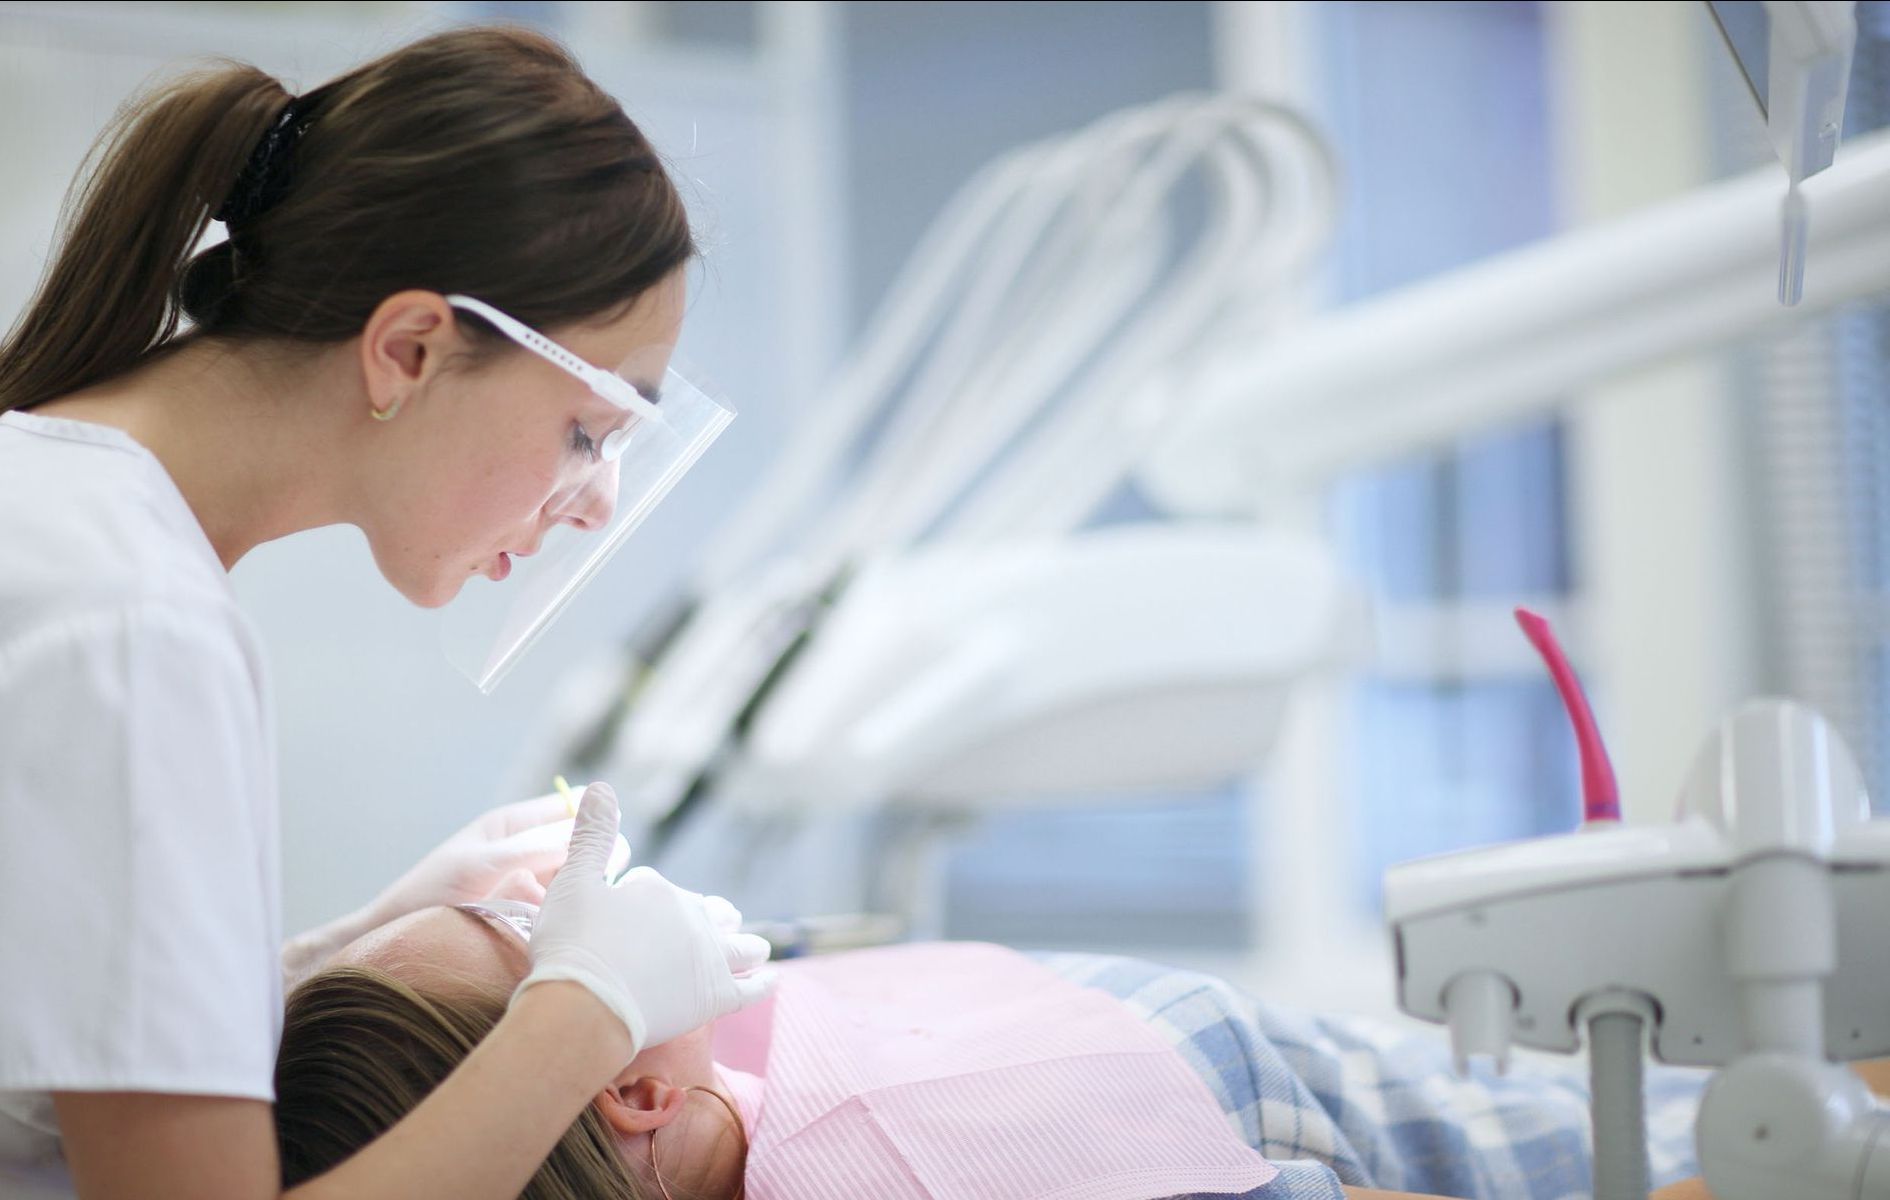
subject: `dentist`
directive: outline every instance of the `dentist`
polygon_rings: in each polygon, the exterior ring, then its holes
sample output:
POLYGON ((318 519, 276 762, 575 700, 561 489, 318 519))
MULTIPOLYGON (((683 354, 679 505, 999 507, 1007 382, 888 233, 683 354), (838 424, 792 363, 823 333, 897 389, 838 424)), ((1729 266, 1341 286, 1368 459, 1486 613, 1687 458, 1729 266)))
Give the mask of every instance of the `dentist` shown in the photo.
POLYGON ((367 926, 427 905, 469 900, 518 867, 552 879, 526 977, 500 1026, 431 1098, 351 1159, 286 1194, 298 1197, 514 1197, 564 1130, 636 1053, 761 997, 766 944, 735 932, 738 914, 638 868, 615 888, 604 880, 618 815, 608 787, 587 788, 565 853, 560 808, 529 801, 475 821, 354 920, 284 947, 280 934, 276 793, 269 689, 256 636, 234 602, 226 572, 261 542, 342 521, 360 528, 385 579, 414 603, 435 608, 480 588, 499 601, 460 663, 485 687, 512 662, 598 558, 548 566, 550 588, 506 589, 515 562, 564 532, 609 552, 728 418, 669 370, 694 244, 679 195, 641 132, 556 42, 522 30, 468 27, 410 44, 297 98, 263 72, 233 64, 165 86, 125 112, 97 152, 37 294, 0 349, 0 1195, 252 1200, 283 1195, 270 1108, 284 984, 367 926), (198 251, 211 219, 225 222, 229 240, 198 251))

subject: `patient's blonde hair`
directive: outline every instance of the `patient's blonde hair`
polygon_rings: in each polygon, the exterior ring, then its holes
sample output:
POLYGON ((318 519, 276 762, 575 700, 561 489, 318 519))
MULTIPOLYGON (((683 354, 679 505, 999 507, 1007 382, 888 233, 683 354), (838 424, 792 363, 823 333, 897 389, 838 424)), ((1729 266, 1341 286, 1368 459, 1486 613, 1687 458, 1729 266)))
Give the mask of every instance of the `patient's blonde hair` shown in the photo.
MULTIPOLYGON (((328 969, 303 983, 289 997, 275 1075, 275 1114, 284 1189, 326 1172, 381 1135, 429 1095, 496 1025, 506 1009, 506 997, 469 988, 464 995, 428 996, 380 970, 357 967, 328 969)), ((650 1193, 623 1161, 613 1131, 594 1107, 588 1107, 568 1129, 521 1194, 522 1200, 642 1200, 650 1193)))

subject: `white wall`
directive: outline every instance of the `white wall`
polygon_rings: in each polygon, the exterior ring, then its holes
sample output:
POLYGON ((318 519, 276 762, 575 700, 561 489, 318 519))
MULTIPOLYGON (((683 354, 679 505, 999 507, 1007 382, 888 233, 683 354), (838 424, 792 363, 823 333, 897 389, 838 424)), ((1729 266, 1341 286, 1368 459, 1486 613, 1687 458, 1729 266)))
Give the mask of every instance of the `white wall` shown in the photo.
MULTIPOLYGON (((822 261, 821 225, 789 220, 791 212, 841 212, 821 146, 807 132, 825 118, 807 111, 821 96, 792 56, 818 51, 820 38, 794 37, 821 7, 800 4, 777 16, 759 55, 573 44, 593 75, 622 100, 676 169, 709 255, 694 292, 678 361, 704 366, 742 416, 492 698, 481 697, 443 661, 431 615, 410 607, 379 579, 359 535, 351 529, 317 530, 257 549, 232 574, 241 600, 261 630, 272 662, 280 725, 286 922, 291 930, 325 919, 364 901, 432 844, 489 805, 549 782, 522 777, 524 764, 542 762, 545 715, 563 680, 600 660, 681 578, 693 552, 773 452, 798 397, 808 395, 840 328, 833 290, 795 287, 795 265, 822 261)), ((10 320, 27 298, 51 241, 60 197, 90 142, 115 106, 153 72, 184 57, 223 53, 251 61, 304 88, 439 23, 366 21, 342 7, 207 12, 170 6, 15 5, 0 9, 0 315, 10 320)))

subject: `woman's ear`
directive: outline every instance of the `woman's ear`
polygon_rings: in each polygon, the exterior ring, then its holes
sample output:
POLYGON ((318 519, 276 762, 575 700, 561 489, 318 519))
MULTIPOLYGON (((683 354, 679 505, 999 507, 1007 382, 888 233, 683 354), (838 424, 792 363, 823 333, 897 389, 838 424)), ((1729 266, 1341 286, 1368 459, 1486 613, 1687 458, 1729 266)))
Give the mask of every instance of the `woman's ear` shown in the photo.
POLYGON ((370 402, 375 411, 391 416, 411 393, 425 385, 457 337, 450 307, 439 294, 410 288, 383 299, 364 324, 358 351, 370 402))
POLYGON ((606 1122, 621 1136, 649 1133, 668 1125, 682 1112, 687 1097, 685 1089, 654 1076, 643 1075, 625 1079, 621 1077, 600 1093, 595 1102, 606 1122))

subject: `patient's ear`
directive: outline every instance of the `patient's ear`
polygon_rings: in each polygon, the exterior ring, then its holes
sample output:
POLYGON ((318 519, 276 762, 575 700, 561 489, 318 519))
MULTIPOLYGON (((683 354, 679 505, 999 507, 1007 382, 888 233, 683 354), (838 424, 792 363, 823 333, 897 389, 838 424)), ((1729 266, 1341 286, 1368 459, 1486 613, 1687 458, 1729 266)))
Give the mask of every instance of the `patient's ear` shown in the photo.
POLYGON ((600 1093, 595 1102, 606 1122, 622 1137, 652 1132, 669 1124, 683 1111, 687 1091, 655 1076, 641 1075, 626 1079, 621 1077, 600 1093))

